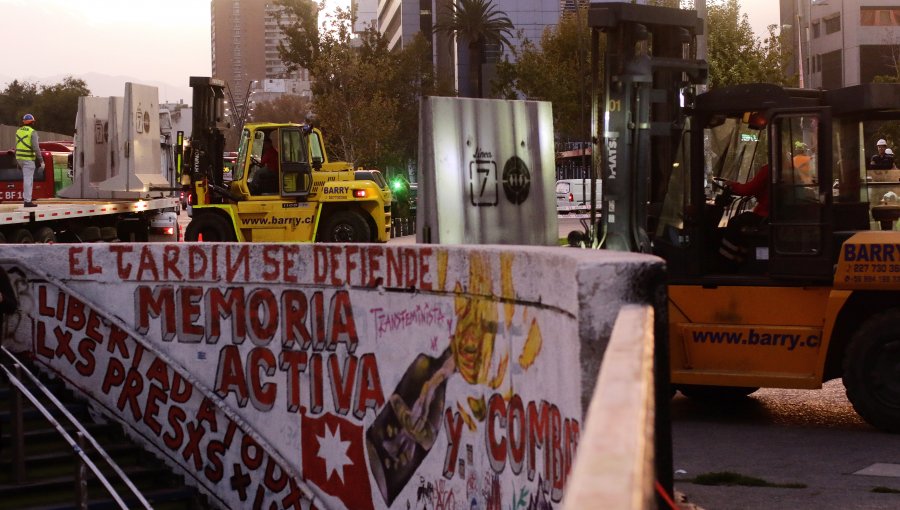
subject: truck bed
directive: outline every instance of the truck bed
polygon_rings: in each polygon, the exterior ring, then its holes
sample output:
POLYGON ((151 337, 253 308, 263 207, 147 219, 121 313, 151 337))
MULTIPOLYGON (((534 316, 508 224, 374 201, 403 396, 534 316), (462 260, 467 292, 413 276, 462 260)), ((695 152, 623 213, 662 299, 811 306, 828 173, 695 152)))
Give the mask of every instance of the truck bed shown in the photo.
POLYGON ((26 208, 20 203, 0 203, 0 225, 8 224, 47 221, 59 219, 120 214, 132 212, 140 212, 172 208, 176 210, 179 206, 179 198, 172 197, 144 199, 89 200, 85 199, 44 199, 37 202, 37 207, 31 208, 26 208))

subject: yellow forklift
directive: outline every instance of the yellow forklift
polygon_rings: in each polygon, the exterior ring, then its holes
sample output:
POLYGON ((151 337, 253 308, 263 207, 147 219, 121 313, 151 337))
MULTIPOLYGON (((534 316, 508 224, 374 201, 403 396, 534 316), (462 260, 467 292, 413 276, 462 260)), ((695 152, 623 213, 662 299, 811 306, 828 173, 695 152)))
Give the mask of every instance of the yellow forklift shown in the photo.
POLYGON ((248 123, 243 126, 236 159, 231 171, 230 183, 223 179, 224 130, 228 128, 224 116, 224 81, 206 77, 191 77, 190 83, 194 90, 194 131, 191 139, 200 142, 196 146, 211 149, 193 151, 185 158, 192 191, 192 219, 185 232, 186 241, 224 242, 387 242, 390 237, 392 193, 382 175, 377 170, 355 170, 350 163, 329 160, 321 131, 308 124, 278 123, 248 123))
POLYGON ((865 421, 884 431, 900 433, 900 232, 875 230, 900 215, 900 207, 873 203, 866 190, 866 136, 900 125, 900 84, 868 84, 827 91, 788 88, 762 83, 720 87, 697 95, 695 85, 704 82, 703 63, 693 60, 698 29, 694 12, 632 4, 592 4, 589 18, 594 32, 593 51, 597 71, 600 35, 605 33, 607 52, 602 90, 595 86, 594 165, 603 175, 601 219, 589 233, 596 245, 612 249, 653 253, 667 260, 668 286, 668 349, 671 383, 689 397, 716 400, 744 397, 759 388, 820 388, 825 381, 842 377, 850 402, 865 421), (734 183, 747 183, 760 174, 761 191, 753 196, 737 196, 734 183), (741 223, 752 213, 761 221, 741 223))

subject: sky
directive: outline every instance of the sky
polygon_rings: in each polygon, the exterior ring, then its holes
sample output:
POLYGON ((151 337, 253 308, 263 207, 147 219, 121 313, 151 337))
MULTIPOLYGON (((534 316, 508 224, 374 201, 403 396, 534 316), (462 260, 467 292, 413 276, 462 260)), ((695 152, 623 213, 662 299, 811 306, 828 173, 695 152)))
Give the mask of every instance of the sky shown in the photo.
MULTIPOLYGON (((0 0, 0 28, 3 34, 3 49, 0 61, 0 91, 14 78, 47 85, 57 83, 66 75, 84 79, 95 95, 121 95, 124 91, 124 83, 127 79, 160 87, 160 98, 162 102, 184 100, 190 102, 189 76, 208 76, 211 72, 210 27, 210 0, 0 0), (21 50, 12 47, 13 41, 20 41, 26 48, 21 50)), ((765 34, 767 24, 778 24, 778 0, 740 0, 742 11, 748 14, 755 32, 761 36, 765 34)), ((349 0, 326 0, 326 10, 333 10, 334 6, 349 7, 349 0)))

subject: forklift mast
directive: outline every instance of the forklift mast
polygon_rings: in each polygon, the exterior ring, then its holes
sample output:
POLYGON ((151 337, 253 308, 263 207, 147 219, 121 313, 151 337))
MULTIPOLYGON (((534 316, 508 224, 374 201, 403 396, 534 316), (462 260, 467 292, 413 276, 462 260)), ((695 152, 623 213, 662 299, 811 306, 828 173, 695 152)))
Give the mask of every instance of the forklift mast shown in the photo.
POLYGON ((695 11, 626 3, 591 4, 588 19, 592 32, 592 173, 600 169, 603 187, 600 229, 592 217, 592 245, 615 250, 650 253, 651 247, 649 234, 655 227, 680 141, 685 118, 683 108, 688 106, 695 94, 693 86, 705 83, 707 76, 707 63, 696 59, 696 37, 703 34, 703 26, 695 11), (602 65, 602 84, 600 56, 604 50, 600 34, 605 34, 605 59, 602 65))
POLYGON ((192 131, 190 143, 190 157, 186 158, 186 163, 190 165, 189 173, 194 184, 205 180, 214 187, 224 188, 224 151, 225 139, 224 134, 229 125, 225 119, 224 102, 225 81, 208 77, 190 77, 189 83, 193 90, 193 100, 192 131))

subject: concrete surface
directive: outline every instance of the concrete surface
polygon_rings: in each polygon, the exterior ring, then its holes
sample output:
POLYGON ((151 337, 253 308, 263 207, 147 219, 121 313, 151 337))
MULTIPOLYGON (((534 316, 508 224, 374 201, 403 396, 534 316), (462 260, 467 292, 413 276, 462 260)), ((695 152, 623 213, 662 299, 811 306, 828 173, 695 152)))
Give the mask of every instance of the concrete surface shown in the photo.
POLYGON ((841 381, 828 382, 822 390, 761 390, 734 406, 702 406, 678 394, 672 401, 673 449, 676 489, 685 494, 688 501, 709 510, 745 510, 768 509, 805 510, 837 510, 850 509, 883 510, 900 508, 900 493, 874 493, 872 488, 883 487, 900 492, 900 477, 855 474, 878 463, 900 464, 900 436, 880 432, 863 423, 846 399, 841 381), (697 485, 688 481, 699 474, 728 471, 781 484, 794 483, 805 484, 806 488, 734 487, 697 485))

